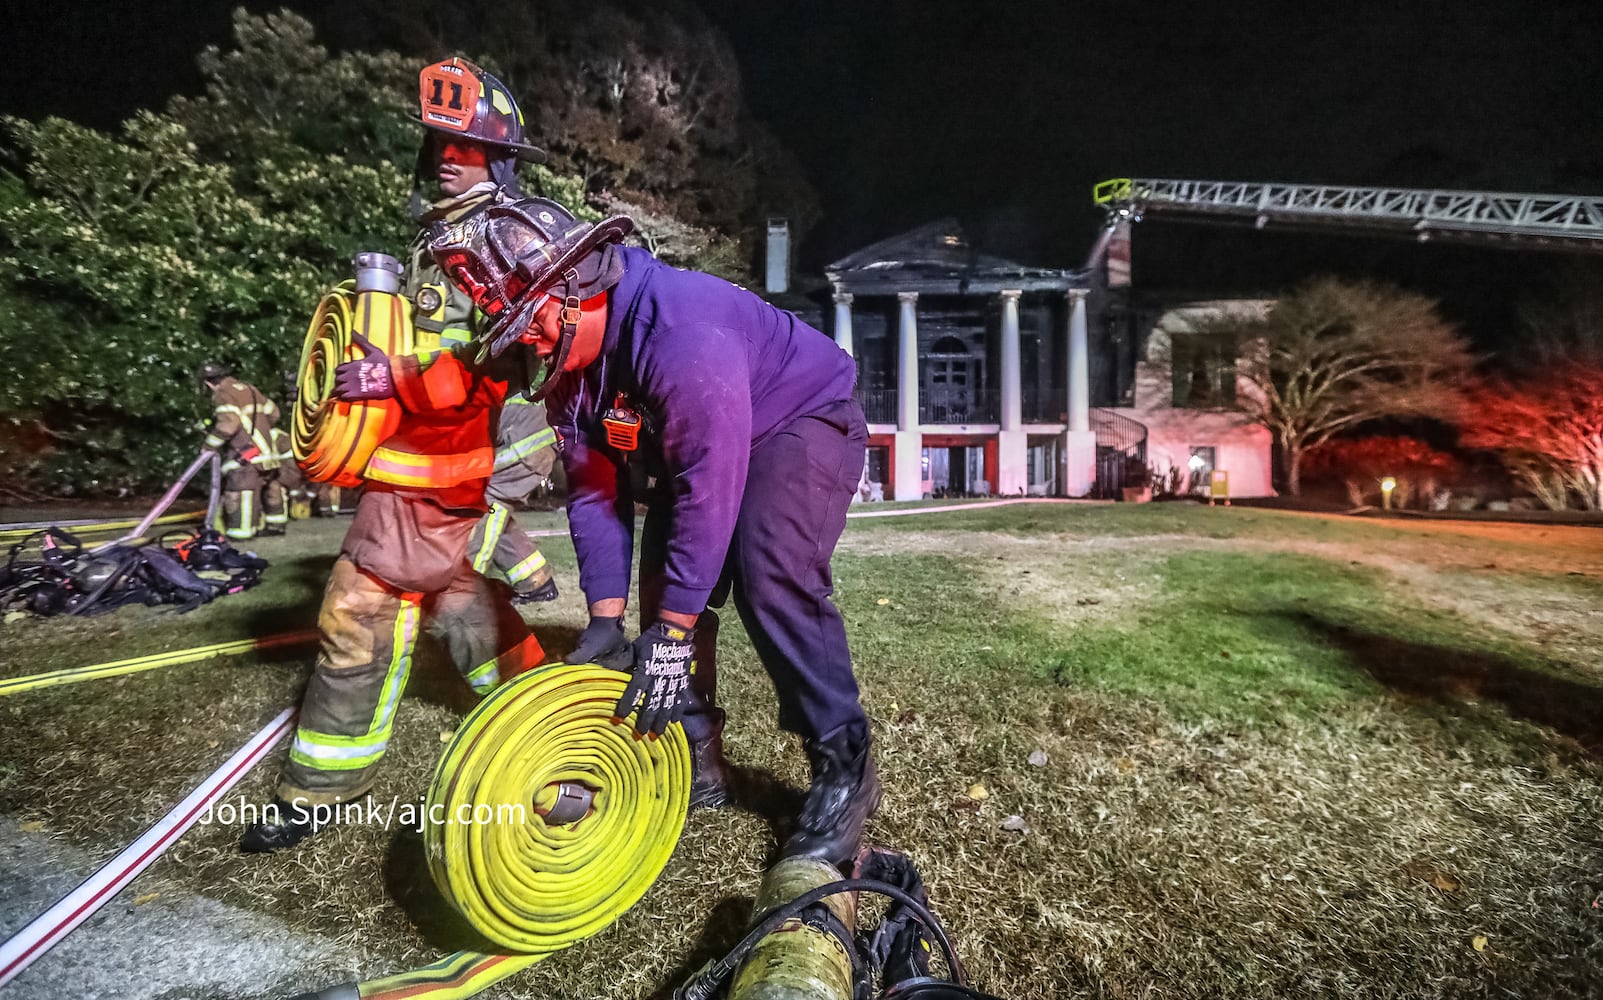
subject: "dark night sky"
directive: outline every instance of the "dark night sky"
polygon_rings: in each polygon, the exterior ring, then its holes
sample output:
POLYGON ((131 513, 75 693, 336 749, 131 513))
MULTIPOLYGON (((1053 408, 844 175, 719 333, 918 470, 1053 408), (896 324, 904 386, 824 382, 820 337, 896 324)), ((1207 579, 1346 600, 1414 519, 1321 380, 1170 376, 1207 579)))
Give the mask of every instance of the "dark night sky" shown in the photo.
MULTIPOLYGON (((702 0, 701 6, 728 34, 741 60, 751 108, 801 159, 823 200, 826 216, 802 257, 817 266, 865 243, 945 214, 958 215, 981 242, 1036 262, 1071 266, 1083 258, 1099 220, 1088 194, 1093 181, 1114 175, 1442 186, 1603 194, 1603 3, 1596 0, 1418 0, 1310 4, 1264 0, 1226 4, 1159 2, 960 3, 947 0, 826 0, 780 4, 735 0, 702 0)), ((199 84, 192 62, 203 43, 227 41, 229 2, 154 0, 119 4, 84 0, 40 20, 14 24, 3 111, 32 117, 55 112, 102 127, 199 84)), ((1408 251, 1373 240, 1308 240, 1148 224, 1137 232, 1137 258, 1176 284, 1214 280, 1186 263, 1232 257, 1263 262, 1262 282, 1286 280, 1271 265, 1433 272, 1447 267, 1519 272, 1533 256, 1482 251, 1418 264, 1408 251)), ((291 3, 318 21, 320 4, 291 3)))

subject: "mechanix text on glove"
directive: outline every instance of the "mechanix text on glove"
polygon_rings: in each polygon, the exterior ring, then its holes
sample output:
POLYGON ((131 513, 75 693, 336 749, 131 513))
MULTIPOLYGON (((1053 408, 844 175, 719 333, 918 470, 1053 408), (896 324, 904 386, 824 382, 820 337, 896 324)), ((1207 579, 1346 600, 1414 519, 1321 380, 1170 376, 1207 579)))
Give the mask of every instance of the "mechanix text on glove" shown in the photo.
POLYGON ((618 718, 624 718, 638 706, 639 711, 634 728, 638 734, 661 735, 670 723, 681 720, 690 701, 689 680, 694 667, 693 632, 660 620, 639 636, 634 645, 635 663, 632 677, 616 709, 618 718))

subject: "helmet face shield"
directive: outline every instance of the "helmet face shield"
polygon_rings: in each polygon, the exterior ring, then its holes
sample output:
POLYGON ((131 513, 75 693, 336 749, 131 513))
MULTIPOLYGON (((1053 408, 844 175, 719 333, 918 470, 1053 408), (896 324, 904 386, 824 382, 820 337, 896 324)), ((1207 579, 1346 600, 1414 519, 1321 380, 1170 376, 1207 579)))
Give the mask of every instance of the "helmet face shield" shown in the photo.
POLYGON ((528 199, 504 205, 496 205, 455 222, 437 221, 429 225, 429 253, 453 283, 468 293, 485 318, 479 337, 491 356, 498 355, 527 332, 536 312, 559 284, 564 282, 563 298, 584 296, 603 290, 581 276, 585 260, 606 243, 621 241, 634 227, 626 217, 611 218, 597 226, 580 222, 555 203, 541 199, 528 199))
POLYGON ((496 206, 457 222, 435 222, 429 226, 429 252, 450 279, 465 291, 489 320, 492 327, 526 301, 538 281, 548 287, 560 277, 547 266, 557 258, 556 241, 562 235, 543 228, 535 218, 515 205, 496 206))

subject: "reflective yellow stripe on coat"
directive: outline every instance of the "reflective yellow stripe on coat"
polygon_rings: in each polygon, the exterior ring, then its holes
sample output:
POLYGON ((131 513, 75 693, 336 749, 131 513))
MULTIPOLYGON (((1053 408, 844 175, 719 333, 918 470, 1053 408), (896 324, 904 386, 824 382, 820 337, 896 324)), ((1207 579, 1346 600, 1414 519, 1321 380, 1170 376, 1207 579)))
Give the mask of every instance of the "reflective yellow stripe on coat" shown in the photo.
POLYGON ((494 467, 494 449, 488 446, 467 452, 447 455, 423 455, 380 446, 374 453, 364 473, 364 478, 396 485, 420 487, 437 487, 490 477, 494 467))

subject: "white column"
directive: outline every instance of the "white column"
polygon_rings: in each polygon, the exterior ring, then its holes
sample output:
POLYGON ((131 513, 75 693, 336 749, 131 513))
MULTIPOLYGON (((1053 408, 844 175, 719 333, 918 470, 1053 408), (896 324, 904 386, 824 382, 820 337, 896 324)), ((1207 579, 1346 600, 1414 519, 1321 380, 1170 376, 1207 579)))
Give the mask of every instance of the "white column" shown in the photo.
POLYGON ((900 309, 898 363, 897 430, 902 431, 916 430, 919 425, 919 368, 916 307, 918 292, 899 292, 900 309))
POLYGON ((1020 290, 1003 290, 1001 294, 1002 302, 1001 350, 1001 403, 1000 424, 1003 431, 1019 431, 1022 421, 1021 350, 1020 343, 1019 310, 1020 290))
POLYGON ((835 312, 835 327, 834 336, 836 344, 850 355, 854 355, 852 315, 853 294, 844 292, 836 292, 834 296, 835 312))
POLYGON ((1068 293, 1070 312, 1068 327, 1068 421, 1063 440, 1064 462, 1063 488, 1066 496, 1084 496, 1090 493, 1095 481, 1096 455, 1095 433, 1090 428, 1089 407, 1088 338, 1086 308, 1087 289, 1071 289, 1068 293))
POLYGON ((1073 289, 1068 292, 1070 306, 1068 366, 1068 429, 1072 431, 1085 431, 1090 429, 1089 412, 1088 338, 1086 308, 1087 289, 1073 289))
POLYGON ((894 500, 922 499, 922 438, 919 419, 919 364, 916 319, 917 292, 899 292, 898 296, 900 304, 897 399, 897 430, 894 436, 895 487, 894 500))
POLYGON ((1001 365, 1000 379, 1001 393, 1000 431, 998 435, 998 458, 997 481, 992 487, 1000 495, 1021 495, 1026 491, 1028 480, 1028 439, 1022 428, 1022 389, 1019 305, 1021 290, 1002 290, 1001 365))

